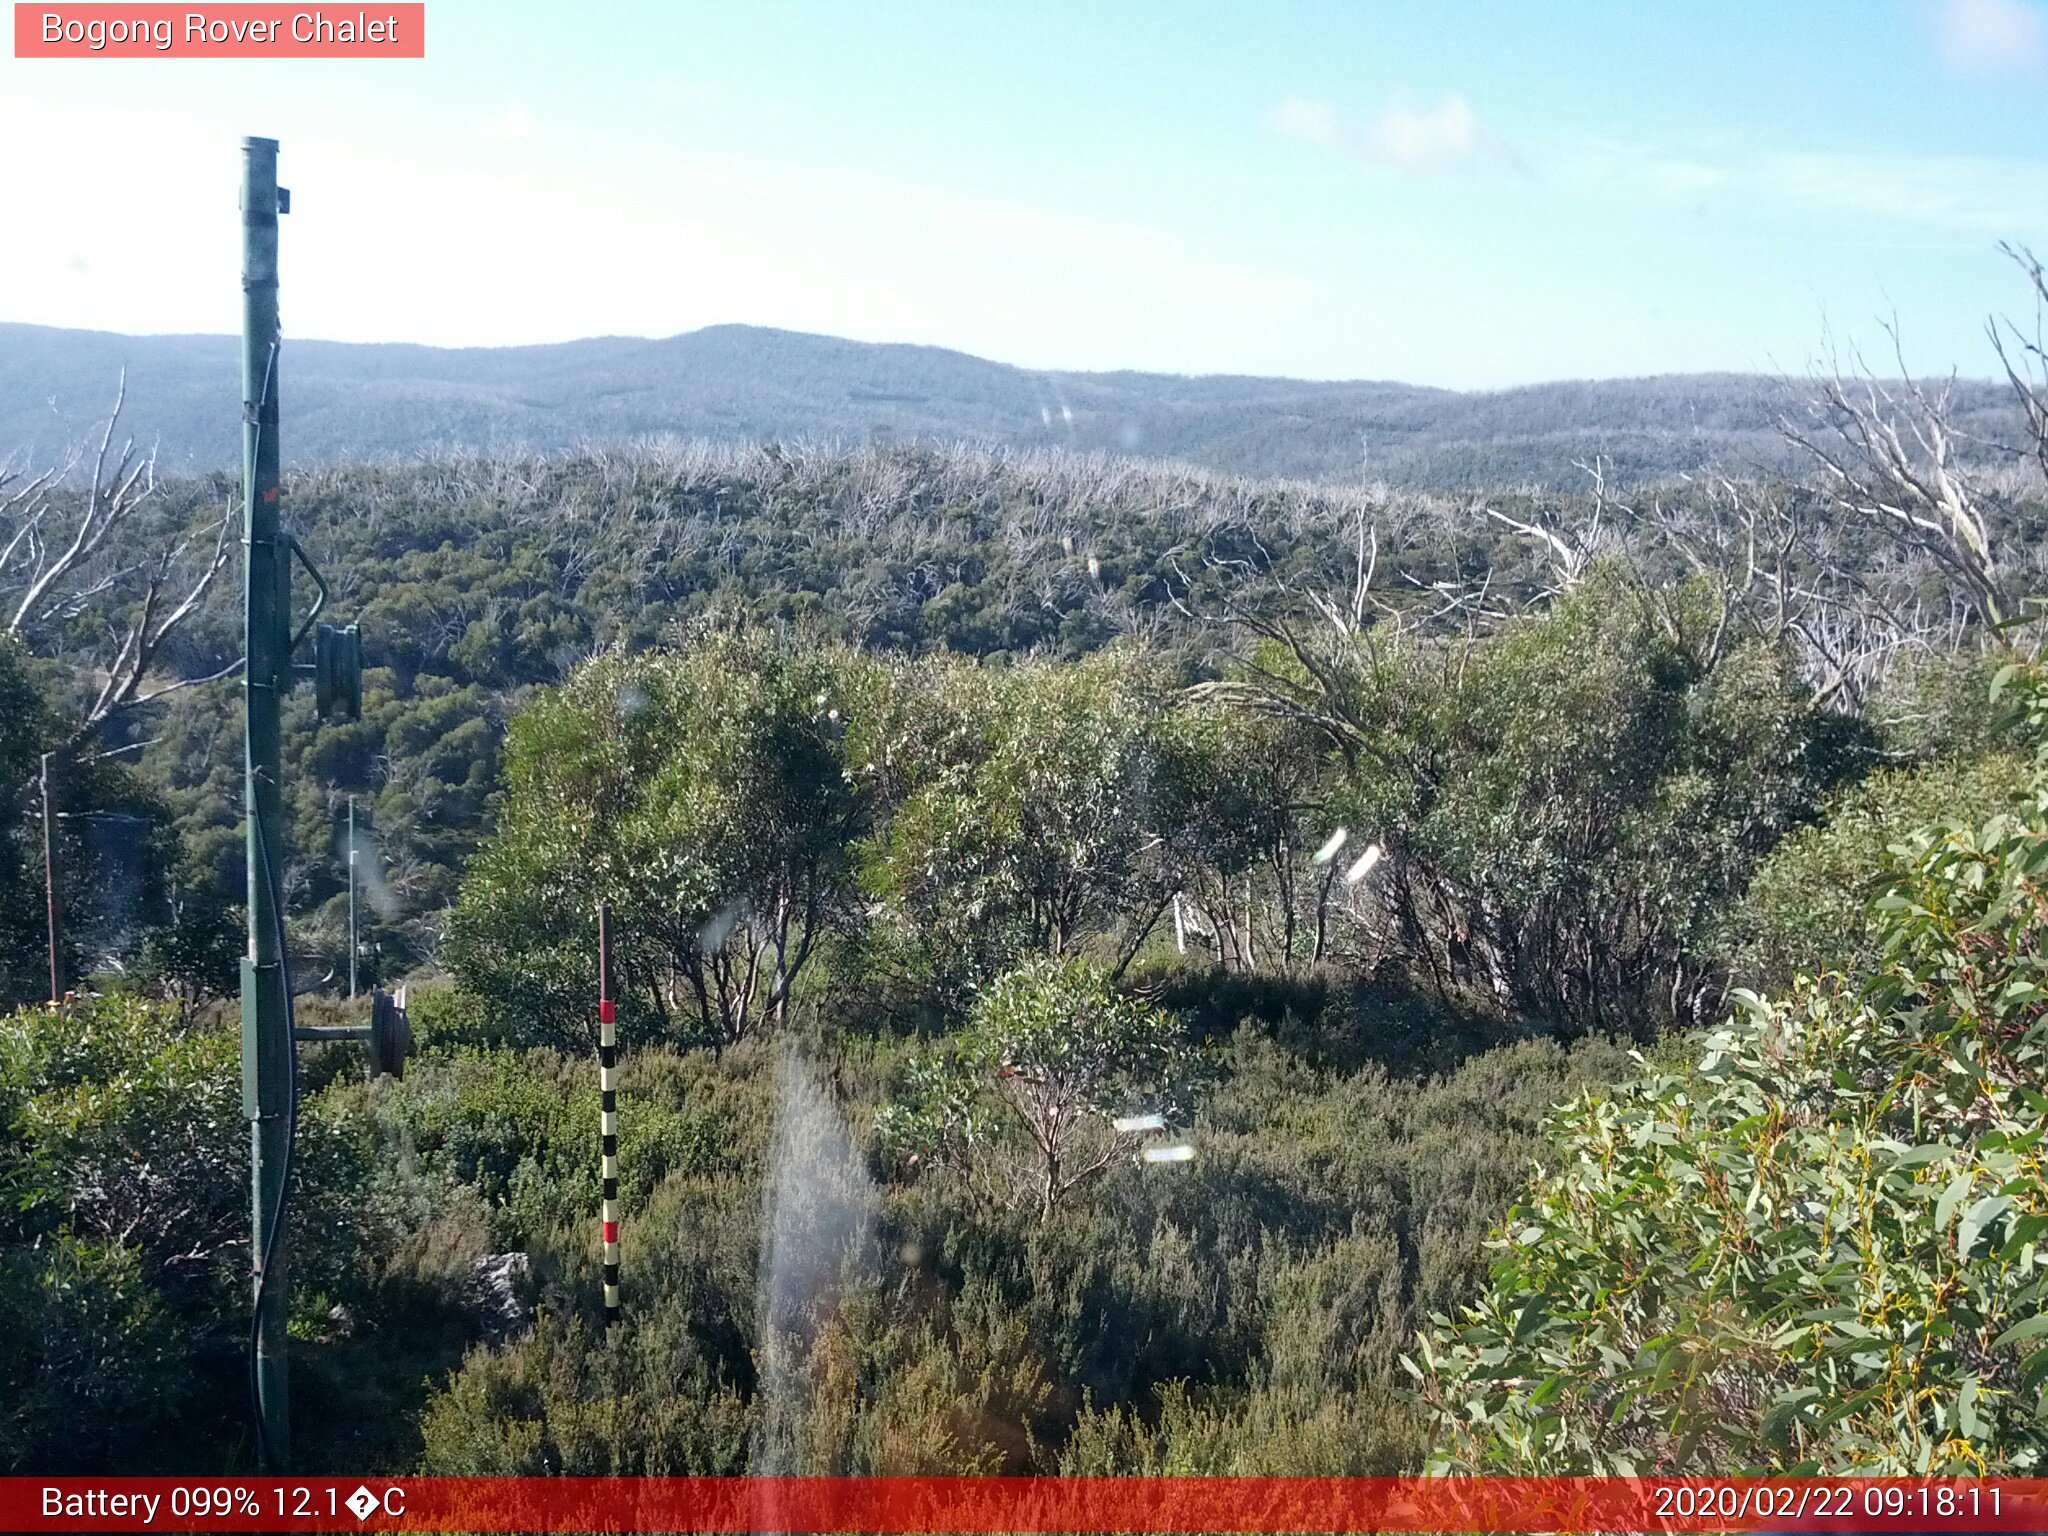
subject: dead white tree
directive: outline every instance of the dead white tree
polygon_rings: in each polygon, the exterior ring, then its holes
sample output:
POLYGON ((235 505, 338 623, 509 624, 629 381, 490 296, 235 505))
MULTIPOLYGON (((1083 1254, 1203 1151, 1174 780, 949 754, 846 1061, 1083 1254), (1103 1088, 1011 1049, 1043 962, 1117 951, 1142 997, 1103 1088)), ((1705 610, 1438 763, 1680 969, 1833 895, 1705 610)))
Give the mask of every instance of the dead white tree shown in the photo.
POLYGON ((104 609, 104 640, 83 663, 97 684, 66 744, 67 754, 83 759, 105 752, 103 731, 113 719, 165 696, 239 671, 239 661, 207 675, 162 679, 155 674, 166 640, 198 609, 231 554, 232 513, 152 549, 137 549, 138 515, 157 490, 154 450, 141 450, 131 436, 112 448, 126 401, 124 373, 79 495, 65 494, 84 457, 82 449, 37 474, 23 457, 0 469, 0 610, 8 613, 3 633, 29 647, 61 644, 55 632, 84 614, 104 609))
POLYGON ((1624 519, 1633 519, 1632 509, 1618 506, 1610 496, 1606 481, 1606 460, 1596 456, 1591 463, 1575 460, 1573 466, 1589 476, 1592 488, 1592 509, 1578 526, 1562 526, 1547 509, 1538 508, 1534 521, 1517 518, 1491 506, 1484 507, 1485 514, 1532 541, 1541 559, 1554 573, 1553 583, 1538 594, 1538 601, 1548 600, 1573 591, 1612 542, 1609 523, 1617 514, 1624 519))
POLYGON ((1844 535, 1856 531, 1785 484, 1772 480, 1742 481, 1714 470, 1688 479, 1688 494, 1656 498, 1642 527, 1683 561, 1685 571, 1714 598, 1712 625, 1701 654, 1711 664, 1727 645, 1745 640, 1789 647, 1818 705, 1855 712, 1903 651, 1944 652, 1963 642, 1952 613, 1931 617, 1922 595, 1927 562, 1914 550, 1887 547, 1873 560, 1870 551, 1846 548, 1844 535))
POLYGON ((2034 292, 2035 312, 2031 337, 2009 319, 1987 321, 1987 329, 2022 414, 2029 439, 2023 450, 2032 457, 2040 471, 2044 488, 2048 488, 2048 331, 2044 331, 2044 322, 2048 322, 2048 277, 2041 262, 2027 247, 2005 244, 2000 247, 2023 270, 2034 292))
POLYGON ((2010 643, 2004 626, 2012 611, 1994 542, 1992 513, 1998 498, 1961 452, 1975 440, 1955 422, 1954 375, 1932 388, 1915 379, 1906 365, 1896 323, 1885 323, 1899 377, 1883 382, 1854 350, 1846 374, 1829 345, 1826 370, 1815 374, 1801 420, 1788 411, 1777 422, 1781 435, 1821 467, 1824 492, 1835 508, 1874 524, 1903 549, 1924 557, 1947 578, 1997 645, 2010 643))

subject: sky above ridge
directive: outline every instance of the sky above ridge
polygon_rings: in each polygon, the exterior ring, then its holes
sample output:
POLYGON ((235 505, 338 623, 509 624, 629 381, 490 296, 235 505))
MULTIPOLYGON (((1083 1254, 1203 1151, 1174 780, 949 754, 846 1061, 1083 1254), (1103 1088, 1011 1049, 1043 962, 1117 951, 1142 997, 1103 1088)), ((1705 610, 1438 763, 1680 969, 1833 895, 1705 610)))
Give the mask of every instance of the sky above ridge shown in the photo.
POLYGON ((295 207, 284 225, 283 310, 288 336, 495 346, 608 334, 661 336, 728 321, 951 347, 1029 367, 1376 378, 1461 387, 1680 371, 1805 369, 1827 337, 1878 352, 1894 315, 1915 371, 1993 372, 1985 316, 2032 317, 2001 239, 2048 251, 2048 4, 2040 0, 1813 0, 1809 3, 1226 3, 1222 0, 924 3, 428 0, 426 59, 398 61, 0 59, 0 159, 12 227, 0 244, 0 319, 134 332, 232 331, 239 325, 237 143, 244 133, 276 136, 295 207))

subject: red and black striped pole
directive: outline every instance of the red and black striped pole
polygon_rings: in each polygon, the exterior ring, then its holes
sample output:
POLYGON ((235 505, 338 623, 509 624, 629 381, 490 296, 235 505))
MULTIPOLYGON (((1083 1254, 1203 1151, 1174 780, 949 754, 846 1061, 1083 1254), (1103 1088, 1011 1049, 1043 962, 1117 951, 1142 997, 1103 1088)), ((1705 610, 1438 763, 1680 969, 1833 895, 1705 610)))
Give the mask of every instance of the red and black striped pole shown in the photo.
POLYGON ((611 993, 611 956, 610 909, 608 903, 599 907, 599 989, 601 1116, 601 1165, 602 1187, 601 1223, 605 1324, 608 1331, 620 1318, 620 1264, 618 1193, 616 1076, 617 1072, 616 1009, 611 993))

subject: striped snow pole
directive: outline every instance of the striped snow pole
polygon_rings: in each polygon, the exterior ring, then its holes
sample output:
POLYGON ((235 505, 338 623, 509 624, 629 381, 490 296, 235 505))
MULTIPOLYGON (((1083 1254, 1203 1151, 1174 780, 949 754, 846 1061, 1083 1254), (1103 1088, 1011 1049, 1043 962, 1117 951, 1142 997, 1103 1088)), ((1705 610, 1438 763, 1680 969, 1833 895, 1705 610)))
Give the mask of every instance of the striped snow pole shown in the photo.
POLYGON ((601 1220, 605 1322, 607 1330, 620 1319, 620 1265, 618 1187, 616 1076, 617 1072, 616 1009, 611 994, 611 945, 609 904, 599 908, 599 988, 601 1119, 601 1165, 602 1187, 601 1220))

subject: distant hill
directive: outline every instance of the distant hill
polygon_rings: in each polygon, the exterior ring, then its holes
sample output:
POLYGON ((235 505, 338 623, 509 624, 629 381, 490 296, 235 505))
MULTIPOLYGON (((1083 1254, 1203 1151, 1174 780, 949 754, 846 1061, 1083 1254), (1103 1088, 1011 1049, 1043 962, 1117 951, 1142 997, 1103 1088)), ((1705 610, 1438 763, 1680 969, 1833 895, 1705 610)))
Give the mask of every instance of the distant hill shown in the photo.
MULTIPOLYGON (((1183 460, 1221 471, 1330 480, 1368 475, 1398 484, 1456 488, 1507 483, 1577 484, 1573 461, 1606 454, 1624 482, 1659 478, 1715 463, 1731 469, 1790 462, 1770 426, 1781 385, 1754 375, 1696 375, 1549 384, 1473 394, 1382 382, 1313 382, 1277 378, 1031 371, 936 347, 875 344, 731 324, 660 340, 608 337, 544 346, 460 349, 291 340, 282 360, 287 461, 301 463, 412 455, 449 447, 558 449, 574 444, 666 433, 688 437, 935 440, 993 446, 1056 446, 1183 460)), ((164 467, 213 468, 239 462, 238 343, 228 336, 146 336, 0 323, 0 454, 27 444, 46 460, 106 412, 119 371, 127 369, 132 430, 158 440, 164 467)), ((2004 394, 1990 383, 1963 386, 1972 414, 2001 415, 2004 394)))

